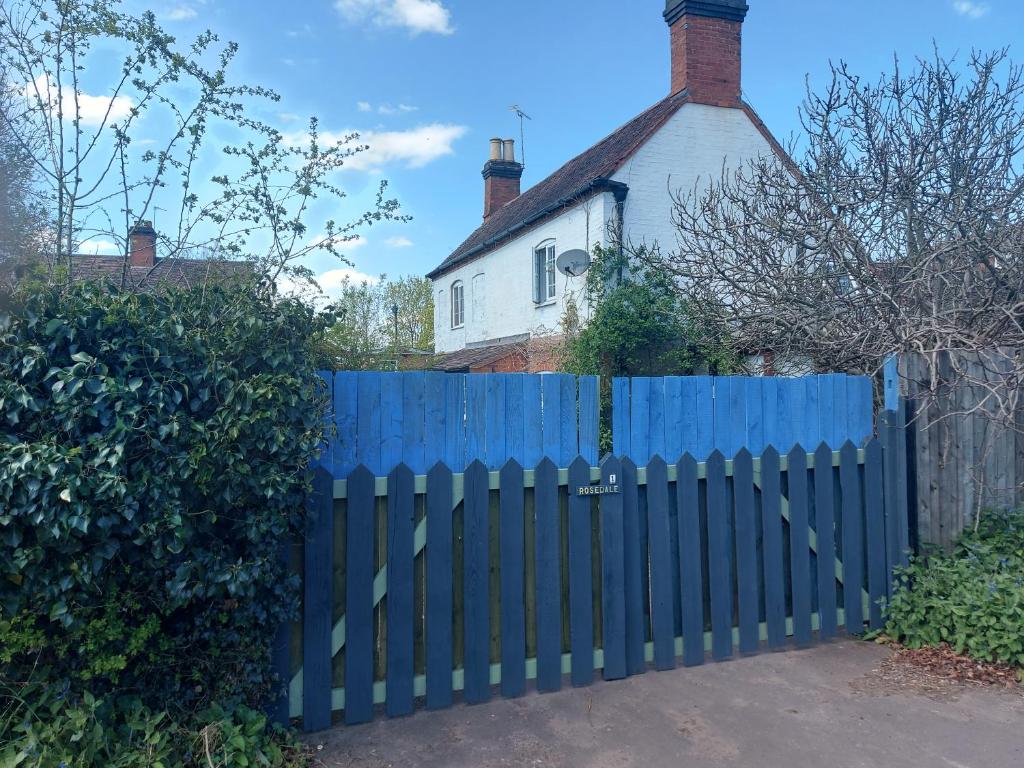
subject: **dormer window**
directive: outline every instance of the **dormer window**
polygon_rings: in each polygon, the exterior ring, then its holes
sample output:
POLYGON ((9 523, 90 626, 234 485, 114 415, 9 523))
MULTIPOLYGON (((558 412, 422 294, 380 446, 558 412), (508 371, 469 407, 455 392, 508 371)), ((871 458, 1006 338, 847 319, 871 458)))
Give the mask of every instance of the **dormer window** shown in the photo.
POLYGON ((556 289, 555 240, 548 240, 536 247, 534 251, 534 301, 538 304, 543 304, 555 298, 556 289))
POLYGON ((462 281, 455 281, 451 287, 451 328, 455 329, 463 327, 464 323, 464 285, 462 281))

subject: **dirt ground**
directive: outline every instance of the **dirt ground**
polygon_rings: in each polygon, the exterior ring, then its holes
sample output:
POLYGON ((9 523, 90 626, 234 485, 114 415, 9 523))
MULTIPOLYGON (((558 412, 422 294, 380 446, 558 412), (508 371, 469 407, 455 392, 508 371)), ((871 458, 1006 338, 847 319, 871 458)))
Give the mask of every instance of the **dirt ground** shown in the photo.
POLYGON ((873 768, 1019 768, 1024 765, 1024 688, 991 687, 937 680, 923 672, 893 667, 892 650, 875 644, 844 640, 807 649, 765 654, 695 668, 645 674, 616 682, 597 681, 592 686, 553 693, 506 700, 496 695, 490 703, 471 707, 460 704, 440 712, 419 711, 412 717, 353 727, 340 726, 309 738, 323 766, 331 768, 485 768, 496 767, 633 768, 743 766, 762 768, 873 768))

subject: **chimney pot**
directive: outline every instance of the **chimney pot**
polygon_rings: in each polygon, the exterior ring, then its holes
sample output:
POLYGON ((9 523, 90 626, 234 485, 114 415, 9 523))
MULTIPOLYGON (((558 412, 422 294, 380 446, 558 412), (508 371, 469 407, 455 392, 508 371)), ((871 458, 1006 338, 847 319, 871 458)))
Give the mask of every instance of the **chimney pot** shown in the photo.
POLYGON ((490 155, 489 160, 496 161, 502 160, 503 154, 503 141, 499 138, 492 138, 490 141, 490 155))
POLYGON ((131 266, 150 267, 155 266, 156 252, 156 233, 151 220, 141 220, 129 231, 129 258, 131 266))
POLYGON ((493 213, 520 195, 523 166, 514 160, 514 140, 502 140, 497 138, 490 141, 490 158, 483 168, 482 175, 484 179, 484 220, 488 219, 493 213))
POLYGON ((514 147, 515 143, 513 139, 506 139, 503 143, 503 158, 505 162, 515 162, 515 151, 514 147))

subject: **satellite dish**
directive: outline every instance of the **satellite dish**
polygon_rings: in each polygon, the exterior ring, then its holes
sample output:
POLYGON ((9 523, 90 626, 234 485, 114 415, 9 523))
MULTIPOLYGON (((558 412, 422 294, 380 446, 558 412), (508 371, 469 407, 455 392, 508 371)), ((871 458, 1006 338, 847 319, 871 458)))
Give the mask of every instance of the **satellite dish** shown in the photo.
POLYGON ((561 273, 570 277, 576 277, 585 273, 590 265, 590 256, 585 250, 577 249, 573 249, 563 253, 556 259, 556 267, 561 273))

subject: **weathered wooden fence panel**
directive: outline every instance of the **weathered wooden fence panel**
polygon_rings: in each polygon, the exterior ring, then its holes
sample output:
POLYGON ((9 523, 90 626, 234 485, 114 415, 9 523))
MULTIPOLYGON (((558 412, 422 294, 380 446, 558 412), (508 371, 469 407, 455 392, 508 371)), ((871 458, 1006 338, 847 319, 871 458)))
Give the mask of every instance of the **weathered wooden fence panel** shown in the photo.
MULTIPOLYGON (((894 479, 902 437, 897 427, 882 426, 882 437, 860 450, 846 440, 837 452, 825 444, 809 455, 797 444, 783 457, 772 447, 756 458, 743 446, 731 460, 716 449, 703 464, 687 454, 670 466, 658 455, 638 470, 628 458, 606 458, 599 468, 579 456, 561 471, 547 457, 528 469, 511 460, 496 472, 477 461, 460 474, 438 462, 425 477, 400 464, 383 478, 360 466, 342 481, 319 468, 305 553, 304 639, 300 669, 289 686, 289 711, 311 731, 329 726, 332 712, 343 712, 345 723, 367 722, 381 704, 388 717, 409 714, 419 698, 430 708, 450 706, 457 690, 468 704, 522 694, 530 678, 542 692, 558 689, 567 673, 573 685, 588 685, 599 668, 608 680, 683 663, 691 666, 771 647, 829 638, 840 626, 855 634, 880 624, 878 601, 888 594, 892 566, 906 558, 906 504, 894 479), (333 606, 331 572, 344 568, 344 588, 333 606)), ((896 414, 886 414, 886 425, 896 424, 896 414)))
POLYGON ((321 458, 321 464, 337 478, 344 478, 360 464, 381 477, 401 462, 421 476, 440 460, 455 472, 462 472, 473 460, 480 460, 489 470, 497 470, 512 458, 524 466, 535 467, 543 455, 565 468, 579 454, 592 465, 598 464, 599 424, 599 378, 558 374, 453 374, 434 372, 320 372, 333 397, 330 418, 335 430, 321 458))
POLYGON ((859 446, 873 435, 874 414, 872 384, 868 377, 835 374, 802 377, 713 377, 615 378, 612 384, 612 424, 613 452, 628 455, 639 464, 646 464, 654 454, 676 457, 688 452, 702 462, 716 449, 729 457, 743 448, 758 456, 770 445, 785 454, 798 442, 809 450, 823 442, 836 447, 848 439, 859 446))

